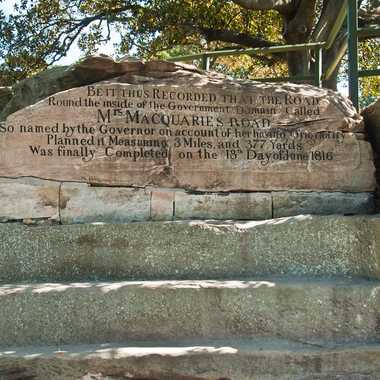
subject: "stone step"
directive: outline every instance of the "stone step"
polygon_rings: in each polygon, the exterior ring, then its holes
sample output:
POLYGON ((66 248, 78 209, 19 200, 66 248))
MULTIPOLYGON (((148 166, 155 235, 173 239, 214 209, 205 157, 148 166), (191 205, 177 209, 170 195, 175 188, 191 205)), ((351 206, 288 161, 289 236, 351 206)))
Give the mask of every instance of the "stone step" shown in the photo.
POLYGON ((311 342, 330 340, 341 342, 355 341, 362 342, 372 341, 380 338, 380 282, 354 279, 297 280, 284 278, 273 278, 264 280, 202 281, 103 282, 81 283, 57 283, 4 285, 0 287, 0 345, 50 344, 54 345, 142 340, 152 340, 256 338, 279 338, 293 340, 305 340, 311 342))
POLYGON ((375 380, 380 378, 380 344, 353 344, 345 345, 327 344, 319 346, 306 343, 277 340, 260 341, 244 340, 223 341, 163 342, 128 342, 128 344, 103 344, 87 346, 79 346, 11 348, 0 348, 0 379, 66 380, 71 379, 84 380, 219 380, 316 380, 375 380))
POLYGON ((85 224, 79 225, 31 226, 15 223, 0 223, 0 283, 21 282, 121 280, 130 280, 235 278, 274 275, 311 276, 355 276, 380 279, 380 218, 371 216, 299 216, 256 222, 207 222, 203 221, 177 222, 148 222, 110 225, 85 224))

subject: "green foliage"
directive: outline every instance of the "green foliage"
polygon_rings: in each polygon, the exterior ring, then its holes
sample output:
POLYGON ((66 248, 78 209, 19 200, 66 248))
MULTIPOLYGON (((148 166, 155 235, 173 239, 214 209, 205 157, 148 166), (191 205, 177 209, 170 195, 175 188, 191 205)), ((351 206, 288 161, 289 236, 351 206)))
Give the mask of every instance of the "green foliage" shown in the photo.
POLYGON ((278 13, 273 11, 257 12, 246 10, 232 2, 215 0, 201 1, 185 0, 18 0, 14 14, 7 17, 0 13, 0 56, 3 60, 2 69, 2 81, 15 81, 39 71, 63 57, 73 43, 78 43, 84 54, 96 53, 98 46, 109 39, 111 28, 120 34, 120 42, 115 46, 117 55, 133 54, 143 58, 163 58, 177 53, 196 52, 207 49, 217 49, 238 45, 233 42, 222 42, 213 37, 206 41, 204 36, 207 30, 231 31, 237 35, 244 34, 277 43, 281 42, 282 21, 278 13))
POLYGON ((365 97, 361 96, 359 104, 361 109, 362 109, 368 106, 376 101, 379 97, 380 96, 369 96, 365 97))
POLYGON ((267 64, 268 61, 256 57, 252 57, 245 55, 240 56, 226 57, 219 57, 213 64, 213 68, 217 71, 237 79, 255 79, 273 77, 283 77, 288 75, 287 66, 285 62, 272 62, 267 64))
MULTIPOLYGON (((264 11, 244 9, 232 0, 77 0, 17 0, 14 14, 7 16, 0 10, 0 85, 8 85, 38 72, 53 64, 66 54, 72 44, 77 42, 84 55, 95 53, 101 44, 111 39, 111 30, 118 32, 120 39, 115 45, 116 56, 131 55, 146 59, 157 58, 164 59, 170 57, 195 53, 207 50, 229 49, 239 47, 265 46, 284 43, 285 20, 289 15, 280 15, 277 11, 271 10, 264 11)), ((221 57, 211 61, 211 68, 238 78, 258 78, 288 75, 287 61, 285 56, 258 56, 221 57)), ((366 43, 361 57, 362 67, 366 68, 370 63, 376 66, 380 62, 378 41, 373 40, 366 43)), ((368 78, 361 80, 363 97, 376 96, 379 86, 379 78, 368 78)), ((313 27, 317 24, 324 1, 316 0, 313 27)), ((374 8, 379 0, 370 0, 362 2, 366 11, 374 8)))
MULTIPOLYGON (((360 67, 362 70, 369 69, 378 69, 380 62, 380 40, 373 39, 364 42, 360 44, 359 59, 360 67)), ((360 83, 361 96, 364 98, 375 98, 380 97, 380 79, 379 75, 374 77, 369 77, 361 78, 360 83)))
MULTIPOLYGON (((362 70, 378 69, 380 62, 380 39, 370 39, 359 43, 359 69, 362 70)), ((371 77, 363 77, 359 79, 360 101, 360 107, 362 108, 370 104, 378 98, 380 97, 380 76, 373 76, 371 77)), ((347 55, 343 60, 339 76, 339 80, 343 82, 348 82, 348 74, 347 55)))

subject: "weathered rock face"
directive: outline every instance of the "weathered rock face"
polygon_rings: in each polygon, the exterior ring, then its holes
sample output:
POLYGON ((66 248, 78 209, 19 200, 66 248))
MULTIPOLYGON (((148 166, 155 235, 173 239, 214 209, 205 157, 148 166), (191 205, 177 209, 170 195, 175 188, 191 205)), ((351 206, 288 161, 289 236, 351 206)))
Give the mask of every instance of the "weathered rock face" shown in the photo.
POLYGON ((370 140, 374 149, 378 153, 380 153, 380 97, 378 100, 366 108, 362 111, 362 115, 364 119, 367 132, 368 132, 370 140))
POLYGON ((126 73, 110 80, 57 93, 9 116, 0 133, 0 175, 11 177, 31 176, 62 181, 73 181, 97 184, 144 187, 149 185, 165 187, 212 191, 324 190, 361 192, 374 190, 374 170, 370 144, 364 140, 362 119, 347 100, 331 91, 304 85, 286 84, 267 84, 229 80, 215 74, 204 74, 195 69, 167 62, 128 62, 126 66, 109 62, 111 72, 119 71, 126 73))
POLYGON ((46 219, 55 220, 59 219, 59 209, 60 187, 59 182, 44 181, 32 179, 25 179, 13 180, 0 178, 0 221, 3 222, 15 220, 42 219, 46 219))
POLYGON ((24 80, 15 85, 12 90, 14 96, 12 96, 10 88, 0 88, 0 120, 5 120, 8 115, 36 102, 48 96, 58 92, 96 82, 118 76, 128 71, 132 71, 140 64, 135 62, 116 62, 110 57, 102 55, 87 57, 72 66, 59 66, 53 67, 30 78, 24 80), (3 94, 8 96, 3 98, 3 94))
POLYGON ((213 219, 220 220, 230 219, 235 220, 262 220, 303 214, 326 215, 338 214, 345 215, 374 213, 374 197, 372 193, 322 192, 299 192, 291 191, 228 193, 189 193, 178 189, 110 187, 92 186, 82 183, 47 181, 28 178, 16 179, 0 179, 0 222, 15 221, 22 221, 26 224, 47 224, 58 223, 65 224, 88 223, 123 223, 140 221, 164 221, 196 219, 201 220, 213 219))
POLYGON ((377 186, 375 202, 376 204, 376 210, 379 211, 380 209, 380 191, 379 187, 380 179, 380 120, 380 98, 362 111, 362 115, 364 119, 365 123, 365 127, 369 137, 372 146, 375 153, 375 157, 376 177, 377 186))

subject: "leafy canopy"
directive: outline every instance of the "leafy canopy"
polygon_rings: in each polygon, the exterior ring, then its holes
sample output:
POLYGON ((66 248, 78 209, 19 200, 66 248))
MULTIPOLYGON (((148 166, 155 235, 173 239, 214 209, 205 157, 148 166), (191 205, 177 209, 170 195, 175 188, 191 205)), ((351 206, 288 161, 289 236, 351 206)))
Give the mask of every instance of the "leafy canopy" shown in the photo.
POLYGON ((100 45, 110 39, 112 29, 121 36, 115 47, 117 55, 133 54, 142 58, 163 57, 179 52, 184 53, 235 46, 240 39, 246 39, 245 43, 265 46, 282 42, 282 23, 280 15, 273 11, 254 11, 245 9, 233 2, 214 0, 203 1, 189 0, 19 0, 16 5, 14 14, 7 17, 0 12, 0 55, 3 59, 1 82, 13 82, 35 73, 56 62, 67 53, 71 45, 77 42, 85 55, 94 53, 100 45), (224 33, 223 40, 219 40, 219 33, 224 33))
MULTIPOLYGON (((13 14, 8 16, 0 11, 0 85, 8 85, 38 72, 53 64, 66 55, 72 44, 77 43, 85 55, 95 53, 100 45, 117 33, 119 37, 115 44, 116 56, 133 55, 142 58, 161 58, 204 51, 238 47, 259 47, 326 39, 326 33, 335 21, 335 12, 339 10, 342 0, 136 0, 17 0, 13 14)), ((222 57, 212 62, 213 68, 240 77, 262 77, 291 74, 313 70, 313 55, 297 54, 289 55, 222 57)), ((367 64, 371 56, 371 64, 376 66, 380 62, 378 40, 365 45, 362 62, 367 64)), ((379 22, 375 11, 380 0, 362 0, 362 13, 374 23, 379 22)), ((366 94, 372 95, 378 79, 371 79, 366 82, 366 94)), ((327 63, 333 58, 327 55, 323 60, 327 63)))

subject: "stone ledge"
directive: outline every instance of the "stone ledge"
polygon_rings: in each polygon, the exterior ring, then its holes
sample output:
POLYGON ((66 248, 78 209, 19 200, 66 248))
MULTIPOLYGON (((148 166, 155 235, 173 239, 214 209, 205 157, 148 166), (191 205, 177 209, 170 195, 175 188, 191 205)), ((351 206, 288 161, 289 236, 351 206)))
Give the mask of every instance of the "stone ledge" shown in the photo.
POLYGON ((91 224, 30 227, 16 223, 0 223, 0 282, 5 283, 23 281, 61 281, 159 279, 195 279, 228 278, 275 275, 308 276, 355 276, 380 279, 380 217, 300 216, 255 222, 207 222, 203 221, 181 222, 146 222, 122 224, 91 224))
POLYGON ((0 221, 8 221, 28 219, 53 219, 59 221, 59 183, 52 181, 48 181, 29 178, 13 180, 13 179, 0 178, 0 221))
POLYGON ((334 214, 343 215, 366 214, 373 214, 375 207, 373 194, 369 193, 353 193, 331 192, 272 192, 273 208, 273 218, 299 215, 304 214, 329 215, 334 214))
POLYGON ((97 374, 97 379, 102 380, 120 379, 119 375, 129 374, 129 379, 144 378, 153 378, 159 380, 201 380, 218 379, 251 380, 255 379, 276 380, 294 380, 295 376, 305 379, 328 379, 342 377, 346 380, 358 380, 358 376, 363 379, 375 379, 380 370, 380 348, 378 344, 359 345, 355 344, 346 345, 326 344, 322 346, 310 345, 306 342, 298 343, 282 340, 257 341, 253 340, 225 340, 223 341, 180 341, 175 343, 163 341, 145 342, 128 342, 128 345, 102 344, 87 346, 62 346, 58 349, 49 347, 5 348, 0 349, 0 375, 18 369, 20 374, 33 376, 34 380, 45 380, 50 377, 53 369, 55 375, 54 380, 90 379, 85 374, 97 374), (319 369, 316 368, 315 362, 319 362, 319 369), (274 365, 268 365, 269 361, 274 365))
POLYGON ((157 189, 157 190, 152 189, 151 194, 151 216, 150 214, 152 220, 161 221, 172 221, 175 217, 175 192, 168 190, 161 190, 157 189))
POLYGON ((271 193, 229 193, 224 195, 218 194, 191 194, 179 191, 175 193, 175 219, 181 220, 192 219, 212 219, 223 220, 227 219, 244 220, 263 220, 272 218, 272 200, 271 193))
POLYGON ((97 222, 120 223, 134 221, 145 221, 150 219, 151 196, 150 192, 140 189, 105 187, 91 187, 87 184, 73 183, 64 183, 61 188, 60 201, 60 207, 61 223, 65 224, 76 223, 90 223, 97 222))
POLYGON ((159 220, 164 221, 193 219, 240 220, 261 220, 303 214, 329 215, 334 214, 370 214, 374 212, 374 196, 370 193, 314 192, 272 192, 262 193, 258 192, 244 193, 189 193, 178 189, 110 187, 93 186, 83 183, 63 183, 26 178, 22 179, 0 179, 0 221, 32 219, 48 219, 55 220, 63 224, 103 222, 108 223, 121 223, 137 221, 159 220))
POLYGON ((262 339, 279 338, 291 340, 305 340, 311 343, 333 340, 338 343, 376 341, 380 338, 380 333, 377 329, 380 312, 380 282, 345 279, 316 280, 308 279, 266 278, 262 280, 204 281, 165 281, 16 284, 0 286, 0 346, 38 344, 54 345, 142 340, 227 339, 262 339))

